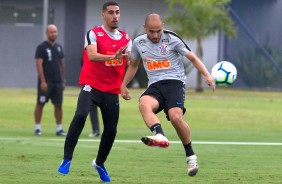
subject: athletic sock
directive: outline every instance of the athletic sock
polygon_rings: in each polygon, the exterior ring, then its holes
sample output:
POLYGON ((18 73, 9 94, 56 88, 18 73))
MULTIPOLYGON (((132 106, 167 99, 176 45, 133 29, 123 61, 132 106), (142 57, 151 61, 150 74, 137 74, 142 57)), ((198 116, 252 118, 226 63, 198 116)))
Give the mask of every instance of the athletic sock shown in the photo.
POLYGON ((156 134, 160 134, 164 135, 164 132, 163 131, 160 123, 157 123, 153 125, 150 129, 156 136, 156 134))
POLYGON ((188 157, 194 155, 194 152, 192 148, 192 143, 190 142, 189 144, 183 145, 185 150, 186 156, 188 157))
POLYGON ((41 124, 40 123, 36 123, 35 126, 35 130, 39 129, 40 131, 41 129, 41 124))
POLYGON ((57 132, 61 130, 62 130, 62 124, 61 123, 57 123, 56 130, 57 132))

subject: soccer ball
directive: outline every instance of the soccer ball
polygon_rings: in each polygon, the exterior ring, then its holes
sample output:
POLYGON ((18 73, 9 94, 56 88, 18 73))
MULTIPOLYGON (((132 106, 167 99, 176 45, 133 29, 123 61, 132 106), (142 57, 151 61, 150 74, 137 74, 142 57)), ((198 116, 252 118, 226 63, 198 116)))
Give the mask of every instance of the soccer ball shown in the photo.
POLYGON ((222 61, 214 65, 211 71, 211 74, 216 84, 216 85, 221 86, 228 86, 230 85, 236 80, 237 76, 237 70, 235 66, 231 63, 227 61, 222 61))

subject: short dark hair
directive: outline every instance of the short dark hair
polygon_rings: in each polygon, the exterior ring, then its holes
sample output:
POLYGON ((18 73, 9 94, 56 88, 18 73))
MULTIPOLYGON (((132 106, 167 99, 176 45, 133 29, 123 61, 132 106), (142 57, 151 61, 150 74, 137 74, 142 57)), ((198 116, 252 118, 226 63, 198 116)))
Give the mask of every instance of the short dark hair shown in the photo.
POLYGON ((103 11, 107 10, 107 7, 110 6, 119 6, 117 2, 113 1, 106 1, 108 2, 104 3, 102 10, 103 11))

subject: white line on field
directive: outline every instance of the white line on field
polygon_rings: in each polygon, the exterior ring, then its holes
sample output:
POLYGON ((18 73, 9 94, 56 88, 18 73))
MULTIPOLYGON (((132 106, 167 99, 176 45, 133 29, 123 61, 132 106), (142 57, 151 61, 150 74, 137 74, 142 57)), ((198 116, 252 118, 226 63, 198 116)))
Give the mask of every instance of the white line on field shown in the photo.
MULTIPOLYGON (((191 142, 194 144, 213 145, 252 145, 271 146, 282 146, 282 143, 276 142, 225 142, 199 141, 195 141, 191 142)), ((0 137, 0 141, 33 141, 36 139, 34 138, 23 138, 19 137, 15 138, 11 137, 0 137)), ((141 143, 141 141, 137 140, 115 140, 116 143, 141 143)), ((48 141, 65 141, 65 139, 51 138, 41 138, 41 137, 37 140, 48 141)), ((100 142, 100 140, 98 139, 79 139, 79 142, 100 142)), ((181 144, 181 142, 179 141, 170 141, 171 144, 181 144)))

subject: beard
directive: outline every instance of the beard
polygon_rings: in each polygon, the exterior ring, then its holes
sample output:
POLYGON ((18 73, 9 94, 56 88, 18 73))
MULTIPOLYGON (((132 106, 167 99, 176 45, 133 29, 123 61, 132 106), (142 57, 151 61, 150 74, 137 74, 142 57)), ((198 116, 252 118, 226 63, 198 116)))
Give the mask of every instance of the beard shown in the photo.
POLYGON ((51 42, 55 42, 57 38, 57 36, 51 36, 48 38, 51 42))
POLYGON ((147 38, 153 43, 158 43, 160 40, 160 38, 153 38, 155 39, 150 38, 147 34, 147 38))
POLYGON ((116 24, 114 25, 113 26, 112 24, 111 29, 117 29, 118 27, 118 25, 116 24))

